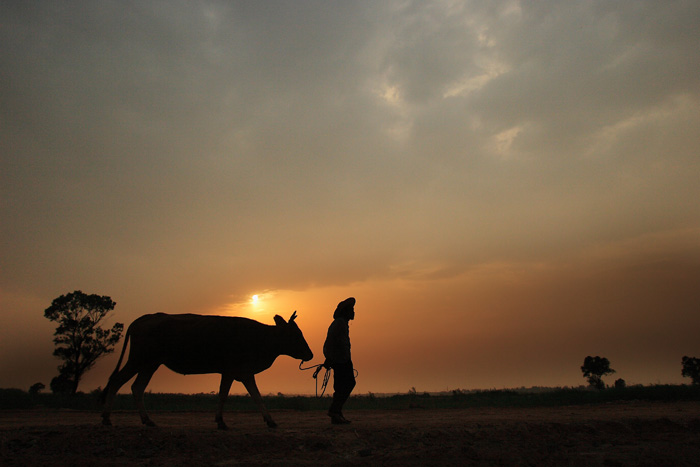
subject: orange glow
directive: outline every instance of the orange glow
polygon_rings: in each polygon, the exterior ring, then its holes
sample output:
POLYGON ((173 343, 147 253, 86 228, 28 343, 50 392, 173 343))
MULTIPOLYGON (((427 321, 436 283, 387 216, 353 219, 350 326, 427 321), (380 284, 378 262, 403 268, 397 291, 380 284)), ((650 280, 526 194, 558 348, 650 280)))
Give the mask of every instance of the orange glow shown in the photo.
MULTIPOLYGON (((244 316, 272 325, 275 313, 287 320, 296 309, 298 323, 315 356, 312 364, 323 362, 322 347, 336 304, 351 295, 357 299, 355 320, 350 323, 353 360, 359 373, 356 393, 404 392, 414 386, 420 391, 503 387, 584 385, 579 368, 584 357, 591 353, 606 355, 619 376, 629 383, 669 382, 680 383, 679 356, 695 353, 695 335, 678 334, 678 324, 686 328, 700 328, 700 317, 692 306, 699 303, 700 263, 698 252, 682 255, 682 259, 658 261, 646 242, 641 249, 637 244, 621 245, 611 253, 597 252, 584 261, 543 264, 490 264, 458 275, 377 279, 344 286, 318 287, 305 290, 278 290, 259 293, 256 304, 251 299, 212 308, 201 313, 244 316), (664 346, 640 361, 638 343, 633 336, 644 336, 647 341, 665 341, 664 346), (678 310, 678 320, 657 321, 655 312, 659 309, 678 310), (613 257, 617 266, 611 267, 613 257)), ((257 376, 262 393, 312 394, 315 390, 309 373, 298 371, 298 362, 282 355, 269 370, 257 376)), ((209 392, 217 389, 218 376, 181 376, 161 367, 148 389, 155 392, 209 392)), ((83 381, 82 388, 103 387, 116 362, 118 351, 100 361, 83 381)), ((34 324, 44 335, 49 355, 51 328, 38 317, 34 324)), ((114 318, 130 323, 137 315, 120 310, 118 304, 114 318)), ((10 349, 23 344, 10 340, 10 349)), ((239 384, 232 392, 245 392, 239 384)), ((54 363, 48 358, 48 374, 54 363)))

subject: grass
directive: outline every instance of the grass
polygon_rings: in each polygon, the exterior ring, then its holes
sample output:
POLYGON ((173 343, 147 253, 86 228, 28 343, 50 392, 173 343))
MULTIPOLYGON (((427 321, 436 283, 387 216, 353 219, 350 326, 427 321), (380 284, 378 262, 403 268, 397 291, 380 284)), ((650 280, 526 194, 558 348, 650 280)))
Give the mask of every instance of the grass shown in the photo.
MULTIPOLYGON (((468 391, 455 390, 450 393, 432 394, 414 392, 385 396, 377 396, 371 393, 364 395, 353 395, 346 404, 346 409, 374 409, 381 410, 475 408, 482 407, 548 407, 607 403, 638 400, 651 401, 700 401, 700 385, 660 385, 640 386, 621 388, 610 388, 599 391, 582 388, 541 388, 537 390, 490 390, 468 391)), ((101 410, 100 391, 73 395, 42 393, 31 394, 19 389, 0 389, 0 409, 29 409, 43 407, 48 408, 82 410, 101 410)), ((215 394, 185 394, 145 393, 145 403, 150 411, 215 411, 218 401, 215 394)), ((263 396, 265 405, 271 410, 326 410, 330 402, 330 394, 320 398, 313 396, 287 396, 279 394, 263 396)), ((225 405, 227 411, 257 411, 255 404, 248 395, 231 395, 225 405)), ((114 410, 134 410, 135 406, 131 394, 119 394, 115 401, 114 410)))

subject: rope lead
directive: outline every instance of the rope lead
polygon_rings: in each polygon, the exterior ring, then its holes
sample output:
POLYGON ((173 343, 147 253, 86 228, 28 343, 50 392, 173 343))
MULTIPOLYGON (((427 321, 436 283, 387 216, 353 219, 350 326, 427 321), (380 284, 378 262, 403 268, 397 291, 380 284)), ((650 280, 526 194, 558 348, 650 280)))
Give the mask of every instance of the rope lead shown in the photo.
POLYGON ((303 360, 299 365, 299 369, 303 371, 309 370, 315 368, 313 376, 316 382, 316 397, 319 398, 323 396, 325 392, 327 385, 331 375, 330 367, 326 367, 326 370, 324 374, 322 385, 322 391, 320 395, 318 393, 318 381, 317 377, 321 370, 325 366, 322 364, 313 365, 306 368, 302 368, 303 360))

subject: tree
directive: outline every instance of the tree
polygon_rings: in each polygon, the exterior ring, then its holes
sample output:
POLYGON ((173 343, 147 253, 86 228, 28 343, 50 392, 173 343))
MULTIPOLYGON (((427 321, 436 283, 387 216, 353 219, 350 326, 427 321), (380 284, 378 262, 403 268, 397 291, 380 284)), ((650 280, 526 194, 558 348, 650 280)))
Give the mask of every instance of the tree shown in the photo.
POLYGON ((700 384, 700 358, 692 358, 685 355, 682 359, 682 376, 691 378, 693 384, 698 385, 700 384))
POLYGON ((38 383, 35 383, 30 387, 28 391, 30 395, 34 395, 38 394, 41 390, 45 389, 45 385, 40 382, 36 382, 38 383))
POLYGON ((89 295, 78 290, 54 299, 50 307, 45 310, 45 317, 58 323, 54 335, 54 342, 56 346, 53 354, 64 361, 59 367, 59 376, 54 379, 57 384, 52 381, 51 388, 62 390, 75 394, 82 377, 95 363, 98 358, 109 353, 113 352, 115 344, 120 340, 123 329, 123 323, 117 323, 110 329, 103 329, 99 323, 113 310, 116 304, 109 296, 89 295), (70 381, 70 387, 65 387, 65 381, 70 381))
POLYGON ((615 370, 610 368, 610 364, 607 358, 597 356, 595 357, 587 356, 581 369, 583 375, 587 380, 590 385, 600 390, 606 388, 601 378, 605 375, 615 373, 615 370))

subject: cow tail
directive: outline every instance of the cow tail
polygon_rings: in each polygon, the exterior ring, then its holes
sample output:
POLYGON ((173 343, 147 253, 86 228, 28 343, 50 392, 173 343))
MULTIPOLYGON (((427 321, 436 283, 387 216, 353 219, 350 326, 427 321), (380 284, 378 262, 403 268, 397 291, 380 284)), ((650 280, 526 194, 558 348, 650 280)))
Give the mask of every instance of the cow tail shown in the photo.
POLYGON ((115 369, 112 374, 111 374, 107 385, 100 395, 100 400, 104 405, 110 385, 110 384, 118 372, 122 362, 129 339, 131 327, 129 327, 125 335, 125 338, 120 356, 115 369))
POLYGON ((125 352, 127 345, 129 341, 131 327, 130 326, 127 330, 121 353, 115 369, 110 377, 110 379, 114 377, 118 372, 122 362, 125 352))

